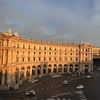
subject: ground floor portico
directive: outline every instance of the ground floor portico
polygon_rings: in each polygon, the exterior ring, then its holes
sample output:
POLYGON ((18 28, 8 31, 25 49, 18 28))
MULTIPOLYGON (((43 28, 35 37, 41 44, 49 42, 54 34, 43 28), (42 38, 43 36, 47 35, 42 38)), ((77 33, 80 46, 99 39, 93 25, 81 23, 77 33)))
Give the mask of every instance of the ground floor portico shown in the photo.
POLYGON ((58 73, 63 74, 70 73, 68 74, 77 73, 81 74, 80 73, 84 74, 85 73, 89 73, 93 72, 93 66, 90 64, 81 64, 81 67, 79 63, 71 64, 57 64, 53 63, 55 64, 38 64, 34 65, 30 64, 24 64, 20 66, 21 65, 10 67, 8 68, 10 69, 1 69, 0 72, 0 86, 4 85, 8 85, 10 86, 16 84, 21 84, 21 82, 22 82, 29 79, 40 76, 43 76, 49 74, 54 74, 58 73))

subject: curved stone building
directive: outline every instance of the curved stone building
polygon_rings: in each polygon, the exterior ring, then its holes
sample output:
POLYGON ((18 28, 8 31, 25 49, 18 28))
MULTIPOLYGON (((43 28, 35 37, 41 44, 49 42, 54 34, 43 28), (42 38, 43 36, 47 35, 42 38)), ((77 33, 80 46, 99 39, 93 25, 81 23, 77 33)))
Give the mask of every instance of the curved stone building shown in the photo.
POLYGON ((13 34, 12 35, 10 28, 8 32, 0 32, 0 88, 2 88, 7 85, 7 86, 11 86, 16 84, 20 84, 25 80, 41 75, 41 76, 46 75, 50 73, 52 74, 57 73, 76 73, 76 72, 84 74, 85 73, 89 73, 93 72, 93 45, 92 43, 88 43, 82 44, 83 43, 77 44, 73 44, 75 43, 69 44, 58 43, 52 42, 47 42, 34 40, 25 38, 19 37, 17 32, 16 32, 13 34))

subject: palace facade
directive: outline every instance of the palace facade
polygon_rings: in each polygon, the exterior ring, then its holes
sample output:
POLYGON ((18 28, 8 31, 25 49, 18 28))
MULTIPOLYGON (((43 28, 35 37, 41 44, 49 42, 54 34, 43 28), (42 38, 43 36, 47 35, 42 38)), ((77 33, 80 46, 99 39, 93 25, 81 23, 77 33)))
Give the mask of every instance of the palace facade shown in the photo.
POLYGON ((12 35, 10 28, 8 32, 0 32, 0 88, 2 89, 6 86, 12 86, 16 84, 20 84, 19 85, 25 80, 36 77, 40 75, 43 76, 43 75, 59 73, 69 73, 69 74, 78 72, 80 74, 89 73, 93 73, 93 49, 94 47, 92 43, 87 43, 81 44, 83 43, 77 44, 73 44, 75 43, 69 44, 60 43, 52 42, 47 42, 35 40, 30 39, 26 38, 19 37, 17 32, 16 32, 13 34, 12 35))

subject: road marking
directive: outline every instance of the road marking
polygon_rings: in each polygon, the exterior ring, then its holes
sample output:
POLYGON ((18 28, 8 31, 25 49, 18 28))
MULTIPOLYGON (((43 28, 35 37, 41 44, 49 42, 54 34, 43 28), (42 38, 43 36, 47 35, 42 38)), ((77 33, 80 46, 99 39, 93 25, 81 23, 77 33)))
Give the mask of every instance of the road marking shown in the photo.
POLYGON ((87 100, 87 99, 83 93, 83 92, 84 91, 81 90, 77 91, 77 94, 79 94, 80 100, 87 100))

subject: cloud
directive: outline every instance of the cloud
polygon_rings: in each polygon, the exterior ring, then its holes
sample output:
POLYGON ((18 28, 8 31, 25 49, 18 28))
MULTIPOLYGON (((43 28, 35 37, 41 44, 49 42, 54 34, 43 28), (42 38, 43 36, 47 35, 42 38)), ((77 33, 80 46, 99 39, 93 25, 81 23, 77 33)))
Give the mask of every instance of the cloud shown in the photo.
POLYGON ((50 41, 65 42, 63 43, 73 42, 77 43, 89 41, 91 42, 91 41, 97 45, 99 45, 99 41, 100 23, 100 1, 98 0, 74 0, 73 2, 70 0, 62 0, 64 1, 58 0, 34 0, 9 0, 9 2, 5 0, 1 1, 0 2, 0 24, 0 30, 3 31, 7 31, 8 28, 11 27, 13 31, 13 32, 18 31, 20 36, 31 38, 39 40, 50 41))

